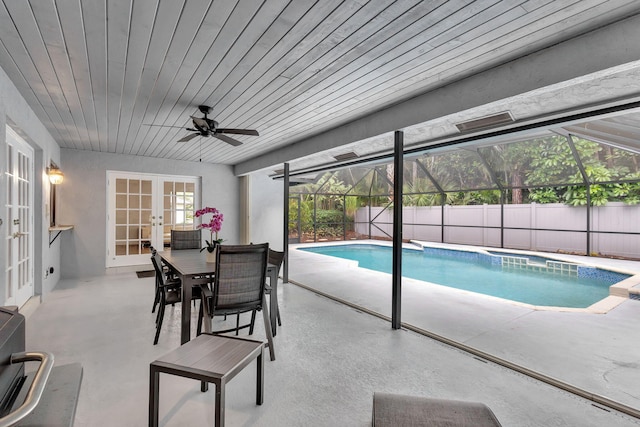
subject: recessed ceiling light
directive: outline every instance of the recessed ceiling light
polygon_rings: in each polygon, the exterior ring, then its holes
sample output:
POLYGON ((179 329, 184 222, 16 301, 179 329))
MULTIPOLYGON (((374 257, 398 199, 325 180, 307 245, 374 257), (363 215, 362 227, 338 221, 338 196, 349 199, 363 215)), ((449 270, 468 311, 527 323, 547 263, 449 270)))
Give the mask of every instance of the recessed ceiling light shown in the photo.
POLYGON ((475 119, 455 124, 460 132, 483 129, 493 127, 504 124, 515 122, 510 112, 509 111, 500 113, 475 119))
POLYGON ((352 152, 348 152, 346 153, 335 155, 333 156, 335 160, 339 161, 343 161, 355 159, 359 157, 356 153, 352 152))

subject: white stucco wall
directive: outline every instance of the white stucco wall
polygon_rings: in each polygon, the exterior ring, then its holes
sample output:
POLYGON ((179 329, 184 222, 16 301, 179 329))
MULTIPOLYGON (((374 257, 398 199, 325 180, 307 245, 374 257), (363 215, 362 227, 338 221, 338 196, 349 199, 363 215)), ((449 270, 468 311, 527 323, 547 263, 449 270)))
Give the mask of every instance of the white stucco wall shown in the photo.
POLYGON ((284 203, 283 199, 284 189, 284 185, 282 180, 276 181, 268 177, 267 173, 263 172, 257 172, 250 175, 250 241, 256 243, 261 243, 268 242, 272 249, 280 251, 284 250, 283 235, 283 209, 284 203))
MULTIPOLYGON (((57 241, 49 248, 48 233, 49 220, 48 215, 49 184, 46 174, 46 168, 52 159, 55 163, 60 164, 60 149, 58 144, 40 121, 3 70, 0 70, 0 215, 3 223, 0 227, 0 237, 3 243, 7 234, 11 232, 9 224, 11 219, 5 217, 7 213, 5 209, 6 201, 6 125, 8 125, 26 140, 34 150, 34 247, 34 294, 44 297, 53 289, 60 279, 60 248, 57 241), (53 267, 55 273, 48 275, 45 279, 44 270, 49 267, 53 267)), ((5 273, 6 251, 6 244, 2 243, 0 247, 0 305, 4 304, 7 288, 5 273)))
POLYGON ((202 182, 202 206, 210 206, 218 208, 225 215, 221 236, 227 244, 239 243, 240 216, 239 207, 239 178, 233 175, 231 166, 217 165, 195 162, 189 162, 67 149, 61 149, 61 167, 65 174, 65 181, 60 190, 60 201, 57 216, 59 223, 75 225, 73 231, 64 233, 60 238, 62 247, 61 266, 63 278, 74 278, 96 276, 108 273, 106 266, 106 217, 107 211, 106 177, 107 170, 200 177, 202 182))

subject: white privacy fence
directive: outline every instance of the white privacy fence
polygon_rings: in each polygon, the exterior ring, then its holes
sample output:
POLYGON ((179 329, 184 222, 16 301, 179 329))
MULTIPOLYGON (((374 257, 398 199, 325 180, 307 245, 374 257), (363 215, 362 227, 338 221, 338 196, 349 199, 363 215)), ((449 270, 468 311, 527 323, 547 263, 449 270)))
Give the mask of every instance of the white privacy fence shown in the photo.
MULTIPOLYGON (((417 207, 403 207, 403 238, 438 242, 501 247, 501 233, 504 233, 504 248, 552 252, 561 251, 576 253, 585 253, 587 249, 587 207, 573 207, 562 204, 532 204, 504 205, 504 225, 501 224, 502 214, 500 205, 451 206, 417 207)), ((613 202, 601 207, 592 207, 590 222, 590 250, 592 254, 640 259, 640 206, 613 202)), ((374 237, 387 237, 392 235, 393 210, 380 207, 366 207, 357 209, 354 226, 357 233, 374 237), (369 213, 373 219, 369 225, 369 213)))

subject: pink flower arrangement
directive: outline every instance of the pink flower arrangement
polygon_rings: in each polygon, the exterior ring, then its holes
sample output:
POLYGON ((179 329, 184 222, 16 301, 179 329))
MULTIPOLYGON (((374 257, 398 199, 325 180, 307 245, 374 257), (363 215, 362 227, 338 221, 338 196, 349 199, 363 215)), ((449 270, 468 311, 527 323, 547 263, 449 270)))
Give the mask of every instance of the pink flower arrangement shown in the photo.
POLYGON ((210 241, 205 241, 207 245, 204 249, 203 247, 202 250, 207 249, 212 252, 216 244, 219 244, 223 242, 224 239, 218 238, 218 233, 221 229, 223 220, 223 214, 219 212, 216 208, 208 207, 204 208, 196 211, 194 216, 199 217, 211 213, 213 218, 207 223, 202 223, 198 228, 205 229, 209 229, 211 234, 210 241), (214 232, 215 234, 215 240, 214 237, 214 232))

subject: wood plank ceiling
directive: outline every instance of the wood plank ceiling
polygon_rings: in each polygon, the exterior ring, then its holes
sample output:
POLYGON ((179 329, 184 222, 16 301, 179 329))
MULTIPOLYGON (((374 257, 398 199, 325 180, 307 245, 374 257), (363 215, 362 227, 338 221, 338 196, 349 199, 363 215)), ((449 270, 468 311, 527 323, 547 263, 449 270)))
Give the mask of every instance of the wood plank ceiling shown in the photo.
POLYGON ((416 95, 575 36, 640 11, 637 0, 439 0, 429 1, 407 0, 319 0, 236 0, 30 0, 2 0, 0 6, 0 64, 61 147, 190 161, 236 164, 327 130, 416 95), (237 136, 244 143, 237 148, 212 137, 198 137, 182 143, 175 142, 190 132, 182 128, 193 126, 190 115, 201 116, 196 106, 207 104, 221 127, 258 129, 260 136, 237 136))

